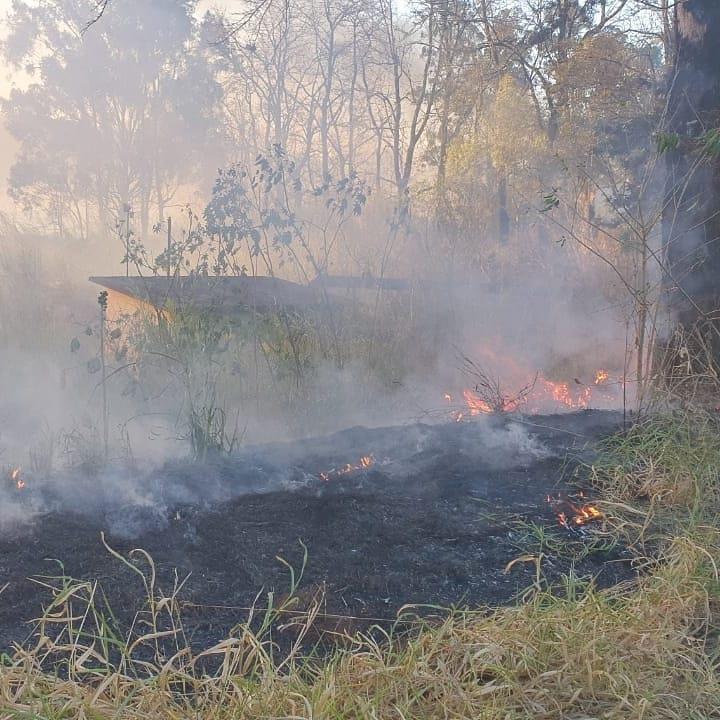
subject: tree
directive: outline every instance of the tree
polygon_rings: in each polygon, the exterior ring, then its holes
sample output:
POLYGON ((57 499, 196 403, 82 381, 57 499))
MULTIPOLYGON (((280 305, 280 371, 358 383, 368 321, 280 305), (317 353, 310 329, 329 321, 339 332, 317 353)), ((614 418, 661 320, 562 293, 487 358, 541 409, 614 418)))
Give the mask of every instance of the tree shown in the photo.
POLYGON ((720 57, 717 52, 717 39, 720 35, 720 5, 714 0, 687 0, 675 6, 676 52, 669 94, 666 144, 668 142, 666 201, 663 218, 664 239, 671 303, 682 323, 689 326, 702 317, 720 308, 720 161, 717 150, 720 121, 720 57))
POLYGON ((386 123, 389 128, 393 170, 399 205, 406 206, 409 201, 409 187, 421 141, 424 137, 443 86, 459 52, 458 33, 452 33, 457 22, 466 23, 465 18, 456 16, 448 0, 422 0, 411 5, 411 23, 404 23, 393 0, 380 0, 378 7, 385 61, 390 60, 391 74, 389 87, 383 98, 386 106, 386 123))
POLYGON ((53 221, 58 231, 87 235, 94 223, 105 234, 114 226, 126 205, 138 211, 142 236, 146 237, 155 214, 160 218, 180 185, 190 183, 197 174, 199 163, 217 144, 216 109, 221 95, 208 57, 199 48, 194 17, 195 0, 159 0, 150 6, 141 0, 113 0, 113 12, 106 12, 101 21, 87 28, 87 19, 97 7, 93 0, 41 0, 35 4, 21 0, 15 4, 10 24, 12 30, 3 47, 8 64, 30 68, 32 80, 26 89, 15 89, 2 106, 9 131, 20 141, 20 152, 11 170, 10 193, 29 210, 54 213, 53 221))

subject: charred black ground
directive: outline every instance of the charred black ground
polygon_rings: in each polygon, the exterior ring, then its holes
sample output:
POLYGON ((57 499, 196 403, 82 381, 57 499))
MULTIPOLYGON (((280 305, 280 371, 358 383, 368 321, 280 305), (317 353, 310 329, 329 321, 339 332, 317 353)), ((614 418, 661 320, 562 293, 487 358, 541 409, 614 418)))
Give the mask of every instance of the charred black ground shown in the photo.
POLYGON ((136 503, 116 502, 118 477, 104 477, 105 491, 90 502, 93 479, 76 480, 70 493, 59 480, 35 489, 35 508, 44 508, 31 523, 17 526, 0 536, 0 587, 8 583, 0 601, 0 649, 26 638, 47 594, 28 577, 59 574, 59 560, 68 576, 99 579, 122 620, 129 621, 143 598, 140 578, 109 555, 100 540, 101 530, 119 553, 142 547, 155 559, 161 584, 170 589, 175 574, 190 575, 184 590, 186 628, 198 646, 222 637, 247 615, 246 610, 262 589, 283 593, 288 589, 288 573, 278 556, 300 569, 305 544, 308 555, 301 595, 323 587, 327 614, 360 618, 351 625, 361 628, 366 620, 389 619, 405 604, 456 606, 498 605, 510 602, 535 579, 535 565, 526 561, 508 565, 517 557, 539 551, 539 530, 551 537, 542 569, 550 584, 571 572, 606 587, 633 575, 626 551, 561 529, 546 497, 575 491, 569 483, 576 458, 592 453, 592 443, 618 429, 621 419, 616 413, 588 411, 566 415, 518 419, 494 418, 469 423, 347 430, 325 438, 249 449, 236 456, 205 464, 173 463, 141 479, 146 492, 136 503), (374 466, 322 481, 318 475, 373 454, 374 466))

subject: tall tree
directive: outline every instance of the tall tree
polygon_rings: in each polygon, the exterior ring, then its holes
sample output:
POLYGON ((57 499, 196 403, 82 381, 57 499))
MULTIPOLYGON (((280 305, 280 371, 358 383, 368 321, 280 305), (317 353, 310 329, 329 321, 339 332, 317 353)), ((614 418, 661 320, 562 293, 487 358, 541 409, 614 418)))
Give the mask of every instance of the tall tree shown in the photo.
POLYGON ((150 6, 142 0, 113 0, 113 10, 88 29, 87 19, 96 7, 94 0, 41 0, 32 3, 19 0, 14 4, 9 33, 3 48, 6 61, 18 67, 31 67, 31 83, 25 88, 14 90, 2 106, 9 131, 20 141, 20 152, 11 171, 10 192, 30 209, 53 212, 57 230, 86 234, 94 221, 93 230, 109 231, 128 205, 137 211, 143 236, 161 215, 180 185, 193 181, 201 159, 206 158, 217 134, 215 109, 220 95, 211 64, 198 45, 193 0, 158 0, 150 6))
POLYGON ((672 303, 682 322, 689 325, 704 315, 720 309, 720 159, 714 149, 720 126, 720 56, 717 51, 717 40, 720 35, 720 4, 715 0, 685 0, 675 4, 676 52, 669 93, 667 129, 673 138, 668 155, 668 173, 663 221, 665 247, 672 303))

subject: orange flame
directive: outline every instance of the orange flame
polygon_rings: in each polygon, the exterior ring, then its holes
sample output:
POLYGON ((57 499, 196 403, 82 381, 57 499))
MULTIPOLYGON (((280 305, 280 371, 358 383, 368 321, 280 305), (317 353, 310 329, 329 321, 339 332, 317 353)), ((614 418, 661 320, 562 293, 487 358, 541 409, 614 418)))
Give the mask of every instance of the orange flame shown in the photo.
MULTIPOLYGON (((494 412, 513 412, 525 407, 527 412, 534 413, 555 409, 583 410, 589 408, 594 397, 595 387, 603 385, 609 380, 609 373, 605 370, 598 370, 595 374, 593 385, 587 385, 579 380, 573 382, 558 382, 550 380, 542 375, 538 375, 529 391, 521 397, 502 400, 502 407, 494 407, 480 396, 478 392, 468 389, 461 391, 469 415, 473 417, 483 414, 490 414, 494 412)), ((455 410, 450 416, 457 422, 461 421, 465 413, 455 410)), ((449 403, 453 403, 453 395, 445 392, 444 399, 449 403)), ((606 401, 612 399, 598 390, 598 397, 606 401)))
POLYGON ((591 388, 585 387, 578 393, 573 393, 570 388, 570 384, 563 382, 555 382, 539 377, 538 382, 540 385, 540 400, 544 396, 559 405, 572 409, 586 409, 589 405, 592 393, 591 388))
POLYGON ((488 414, 493 412, 493 408, 470 390, 463 390, 463 396, 469 409, 471 416, 476 416, 480 414, 488 414))
POLYGON ((324 481, 328 481, 360 470, 366 470, 370 468, 375 464, 375 457, 371 454, 366 456, 361 457, 358 463, 354 465, 349 463, 339 468, 333 468, 326 472, 319 473, 319 478, 324 481))
POLYGON ((590 505, 585 505, 578 507, 571 504, 572 509, 571 514, 560 511, 557 515, 560 525, 569 529, 573 527, 582 527, 587 525, 592 522, 604 519, 604 514, 596 506, 590 505))
MULTIPOLYGON (((583 527, 591 523, 603 520, 605 517, 603 513, 597 506, 590 504, 577 505, 568 499, 556 498, 547 495, 547 500, 551 505, 563 507, 565 509, 556 511, 557 518, 560 525, 568 529, 583 527)), ((584 497, 582 491, 579 497, 584 497)))
POLYGON ((22 479, 20 475, 22 467, 18 467, 10 470, 10 480, 15 484, 17 489, 20 490, 24 489, 26 486, 26 482, 22 479))

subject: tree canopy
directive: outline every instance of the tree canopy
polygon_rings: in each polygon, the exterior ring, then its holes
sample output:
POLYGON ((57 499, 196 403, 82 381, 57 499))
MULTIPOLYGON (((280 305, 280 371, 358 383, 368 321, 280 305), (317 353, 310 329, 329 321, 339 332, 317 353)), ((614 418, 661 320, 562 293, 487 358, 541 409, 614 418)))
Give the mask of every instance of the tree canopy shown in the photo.
POLYGON ((88 0, 43 0, 35 4, 15 2, 11 23, 12 30, 4 45, 6 60, 27 70, 31 80, 26 88, 14 89, 2 105, 8 129, 20 142, 20 152, 12 168, 9 184, 11 195, 29 210, 50 214, 60 231, 86 235, 92 227, 111 228, 126 206, 133 207, 145 232, 173 199, 179 186, 195 182, 208 159, 218 149, 218 122, 221 91, 208 53, 199 49, 199 28, 193 16, 195 1, 160 0, 149 4, 140 0, 114 0, 113 10, 88 32, 84 31, 94 4, 88 0))

